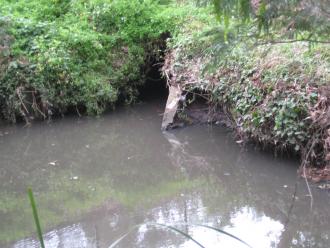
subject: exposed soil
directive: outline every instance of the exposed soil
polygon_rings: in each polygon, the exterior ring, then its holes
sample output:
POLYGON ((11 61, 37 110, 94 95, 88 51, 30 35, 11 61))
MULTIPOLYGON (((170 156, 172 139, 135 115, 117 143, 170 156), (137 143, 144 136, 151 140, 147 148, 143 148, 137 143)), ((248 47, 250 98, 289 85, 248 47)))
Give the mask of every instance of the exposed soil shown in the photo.
POLYGON ((299 175, 302 177, 312 181, 312 182, 316 183, 328 181, 330 182, 330 167, 328 166, 326 166, 326 167, 322 169, 316 168, 310 168, 310 167, 303 169, 305 168, 300 168, 298 171, 299 175))

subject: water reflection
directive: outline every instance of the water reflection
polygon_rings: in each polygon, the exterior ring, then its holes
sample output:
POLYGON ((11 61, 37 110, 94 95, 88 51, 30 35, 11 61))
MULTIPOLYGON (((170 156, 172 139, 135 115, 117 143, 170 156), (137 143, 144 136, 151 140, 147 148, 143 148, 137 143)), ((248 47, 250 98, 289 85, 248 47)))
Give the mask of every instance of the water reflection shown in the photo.
POLYGON ((244 240, 249 243, 255 248, 262 247, 276 247, 279 243, 281 235, 284 230, 284 225, 279 221, 277 221, 263 214, 256 212, 254 208, 246 206, 231 215, 230 226, 225 227, 225 230, 229 232, 240 236, 244 240))
MULTIPOLYGON (((80 224, 77 224, 60 229, 49 232, 45 235, 45 247, 50 248, 66 247, 75 248, 81 248, 96 247, 95 242, 88 239, 84 230, 80 224)), ((25 239, 18 242, 12 247, 16 248, 38 247, 38 241, 31 239, 25 239)))
POLYGON ((274 158, 269 155, 251 149, 241 150, 226 130, 218 127, 192 127, 162 134, 159 130, 162 106, 152 105, 140 105, 132 109, 123 109, 114 114, 97 119, 82 119, 70 118, 48 124, 37 124, 28 129, 17 127, 4 127, 8 135, 0 137, 1 164, 0 171, 0 247, 39 247, 35 238, 24 238, 32 235, 34 227, 25 191, 28 185, 34 189, 40 211, 41 221, 46 231, 45 238, 47 247, 95 247, 99 248, 108 247, 112 242, 135 226, 142 224, 123 239, 116 247, 197 247, 181 235, 165 228, 151 226, 146 223, 164 223, 178 227, 207 247, 240 247, 240 243, 214 231, 193 225, 182 225, 182 223, 205 224, 225 230, 241 238, 254 247, 329 247, 330 199, 328 193, 313 188, 315 206, 311 212, 304 182, 298 181, 297 197, 292 212, 288 215, 295 187, 297 162, 274 158))

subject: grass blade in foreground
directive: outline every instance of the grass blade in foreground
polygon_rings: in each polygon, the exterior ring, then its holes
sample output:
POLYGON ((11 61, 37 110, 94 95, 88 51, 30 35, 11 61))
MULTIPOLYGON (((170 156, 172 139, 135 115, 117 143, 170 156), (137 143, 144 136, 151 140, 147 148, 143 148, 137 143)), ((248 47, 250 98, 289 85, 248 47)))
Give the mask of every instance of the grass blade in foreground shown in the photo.
POLYGON ((42 232, 38 216, 36 205, 34 200, 33 193, 31 188, 28 188, 28 194, 30 201, 32 209, 33 215, 37 230, 37 232, 41 247, 44 248, 45 248, 44 241, 43 242, 42 232))
POLYGON ((194 224, 192 225, 199 226, 211 229, 221 233, 235 239, 240 242, 249 247, 250 248, 252 248, 249 244, 237 237, 232 234, 229 233, 220 229, 210 226, 199 224, 194 224))
POLYGON ((112 243, 109 247, 109 248, 113 248, 114 247, 120 242, 135 229, 141 226, 142 225, 138 225, 136 226, 135 226, 130 230, 119 238, 112 243))
MULTIPOLYGON (((188 239, 192 241, 200 247, 202 248, 206 248, 196 240, 193 238, 188 234, 172 226, 167 225, 163 224, 155 223, 148 223, 145 225, 157 226, 164 227, 181 234, 182 235, 188 239)), ((113 248, 114 247, 126 237, 132 231, 138 227, 142 226, 144 224, 133 227, 130 231, 129 231, 113 242, 109 247, 109 248, 113 248)))
MULTIPOLYGON (((214 227, 201 224, 180 223, 179 223, 181 225, 185 225, 189 226, 190 225, 194 226, 198 226, 206 228, 211 229, 225 235, 230 237, 240 242, 250 248, 252 248, 252 246, 251 246, 247 243, 234 235, 220 229, 214 227)), ((156 223, 148 223, 145 225, 158 226, 159 226, 167 228, 178 233, 179 233, 184 236, 188 239, 192 241, 200 247, 202 248, 206 248, 196 240, 193 238, 188 234, 172 226, 164 224, 156 223)), ((142 225, 138 225, 136 226, 135 226, 129 231, 125 234, 123 235, 111 244, 109 248, 113 248, 114 247, 120 242, 130 233, 135 229, 142 225)))
POLYGON ((165 227, 181 234, 187 238, 191 240, 200 247, 202 248, 206 248, 202 245, 188 234, 172 226, 167 225, 163 224, 155 223, 150 224, 153 225, 165 227))

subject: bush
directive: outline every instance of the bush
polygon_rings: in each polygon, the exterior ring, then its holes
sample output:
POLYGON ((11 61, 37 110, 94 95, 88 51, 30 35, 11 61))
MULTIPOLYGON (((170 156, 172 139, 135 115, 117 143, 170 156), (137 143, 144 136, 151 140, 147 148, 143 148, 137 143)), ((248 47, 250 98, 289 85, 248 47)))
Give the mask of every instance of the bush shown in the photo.
POLYGON ((174 33, 179 20, 183 21, 185 10, 168 5, 161 5, 157 1, 123 0, 99 0, 89 1, 81 0, 73 1, 65 0, 41 1, 37 0, 27 1, 22 0, 14 2, 6 0, 0 8, 0 13, 6 17, 1 19, 1 36, 10 37, 2 40, 6 42, 6 54, 1 56, 0 87, 0 106, 3 117, 14 122, 17 116, 27 119, 37 117, 47 117, 54 113, 64 113, 69 109, 85 110, 89 113, 101 114, 107 107, 114 105, 120 95, 127 103, 134 102, 138 94, 137 88, 144 82, 144 67, 148 65, 150 57, 160 56, 160 45, 164 43, 165 34, 174 33))

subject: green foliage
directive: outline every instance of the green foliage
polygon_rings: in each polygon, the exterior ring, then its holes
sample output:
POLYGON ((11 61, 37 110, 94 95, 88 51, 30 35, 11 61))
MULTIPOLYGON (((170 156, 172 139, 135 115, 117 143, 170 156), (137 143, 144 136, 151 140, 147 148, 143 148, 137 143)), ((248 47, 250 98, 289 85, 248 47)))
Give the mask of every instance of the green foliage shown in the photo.
POLYGON ((241 134, 264 144, 293 149, 300 152, 312 136, 313 132, 309 116, 311 107, 316 103, 318 94, 317 88, 329 81, 329 73, 320 70, 324 62, 319 60, 318 49, 310 51, 306 45, 297 46, 287 45, 283 45, 270 48, 263 47, 250 51, 240 48, 233 50, 229 61, 221 63, 217 76, 219 83, 212 89, 214 101, 219 101, 229 107, 241 134))
MULTIPOLYGON (((12 53, 13 57, 12 61, 8 64, 7 69, 2 75, 0 87, 3 106, 3 111, 10 113, 35 116, 39 112, 46 116, 50 107, 55 110, 64 111, 67 107, 74 106, 85 106, 88 112, 93 112, 98 113, 104 109, 106 103, 110 103, 115 101, 117 92, 116 88, 110 83, 111 77, 110 70, 106 68, 106 55, 107 49, 104 49, 102 45, 106 46, 107 39, 95 32, 86 28, 82 25, 61 27, 48 23, 37 23, 23 20, 13 24, 15 25, 10 31, 12 36, 17 41, 12 46, 12 53), (30 104, 31 98, 30 92, 34 92, 38 99, 33 99, 37 103, 33 106, 30 104), (8 99, 13 99, 14 103, 8 104, 8 99), (26 106, 31 105, 25 109, 24 105, 26 106)), ((8 114, 4 116, 8 119, 8 114)))
POLYGON ((50 0, 28 1, 19 0, 17 1, 7 0, 3 0, 0 9, 5 13, 9 13, 16 17, 21 17, 29 19, 43 20, 47 21, 54 20, 64 15, 70 11, 71 4, 72 0, 50 0))
POLYGON ((253 140, 265 146, 269 146, 284 150, 292 150, 301 154, 302 158, 319 165, 325 165, 324 147, 322 148, 325 139, 318 135, 318 148, 312 151, 313 157, 306 157, 306 150, 310 149, 310 141, 315 137, 316 127, 312 110, 321 99, 320 90, 330 83, 329 65, 329 46, 317 43, 312 46, 307 42, 294 43, 268 44, 256 46, 253 39, 244 39, 244 35, 248 34, 249 28, 240 27, 242 38, 236 35, 237 22, 232 20, 227 28, 224 24, 218 24, 200 19, 199 32, 190 32, 188 27, 177 37, 183 37, 172 44, 173 51, 169 66, 165 68, 167 74, 182 84, 185 91, 202 93, 212 103, 220 106, 230 118, 233 127, 242 141, 253 140), (227 40, 224 38, 227 32, 227 40))
POLYGON ((137 0, 97 0, 91 1, 79 0, 75 1, 63 0, 41 1, 37 0, 29 1, 6 1, 1 4, 0 11, 2 17, 0 21, 0 32, 1 40, 6 42, 6 48, 4 56, 0 59, 0 107, 2 115, 5 119, 15 121, 17 116, 24 117, 26 121, 33 117, 45 118, 54 113, 64 113, 69 109, 74 109, 91 113, 99 114, 118 100, 119 96, 125 99, 127 103, 134 102, 138 93, 137 89, 144 81, 144 67, 148 65, 150 57, 160 56, 159 48, 169 33, 175 34, 178 25, 183 22, 187 11, 182 7, 176 7, 171 4, 164 5, 156 1, 147 0, 143 1, 137 0))
POLYGON ((166 7, 160 5, 153 1, 141 1, 115 0, 110 3, 106 3, 95 6, 92 13, 92 19, 96 27, 97 31, 111 35, 113 39, 119 39, 123 42, 129 43, 132 42, 140 42, 142 41, 149 42, 160 37, 160 35, 166 31, 170 31, 173 27, 170 26, 174 24, 166 17, 161 15, 162 10, 166 7))
POLYGON ((218 19, 223 22, 225 27, 229 27, 229 20, 239 20, 239 26, 250 26, 254 37, 262 38, 271 41, 281 38, 292 40, 295 39, 300 40, 321 41, 325 41, 329 42, 328 38, 330 33, 329 14, 329 2, 325 0, 310 1, 302 0, 243 0, 234 1, 230 0, 212 0, 218 19))

